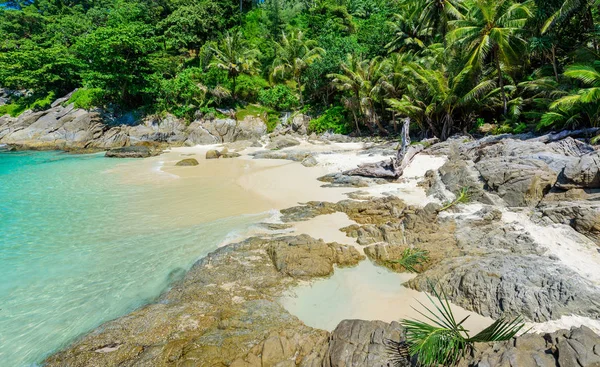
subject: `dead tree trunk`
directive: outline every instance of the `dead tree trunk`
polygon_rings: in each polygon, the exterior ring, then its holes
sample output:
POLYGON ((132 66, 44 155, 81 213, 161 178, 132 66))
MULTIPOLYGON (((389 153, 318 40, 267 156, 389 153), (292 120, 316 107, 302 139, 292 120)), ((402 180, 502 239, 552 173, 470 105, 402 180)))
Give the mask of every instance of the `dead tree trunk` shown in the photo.
POLYGON ((345 175, 356 176, 391 179, 396 179, 400 177, 404 170, 418 153, 425 149, 425 145, 410 145, 411 141, 410 140, 409 131, 410 119, 405 117, 402 129, 402 141, 397 153, 396 157, 392 158, 388 161, 383 161, 376 163, 364 164, 355 169, 344 172, 345 175))

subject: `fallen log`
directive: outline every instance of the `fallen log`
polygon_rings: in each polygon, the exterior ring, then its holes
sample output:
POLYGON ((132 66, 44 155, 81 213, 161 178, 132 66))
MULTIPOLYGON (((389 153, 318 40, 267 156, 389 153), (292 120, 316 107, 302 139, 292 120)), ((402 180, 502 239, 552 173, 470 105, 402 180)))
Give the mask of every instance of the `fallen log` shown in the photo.
POLYGON ((402 132, 402 142, 395 158, 388 160, 375 163, 364 164, 355 169, 350 170, 343 173, 344 175, 353 176, 358 176, 375 178, 396 179, 402 175, 404 170, 412 161, 416 155, 425 149, 425 145, 410 145, 411 142, 409 132, 410 119, 406 118, 403 125, 402 132))

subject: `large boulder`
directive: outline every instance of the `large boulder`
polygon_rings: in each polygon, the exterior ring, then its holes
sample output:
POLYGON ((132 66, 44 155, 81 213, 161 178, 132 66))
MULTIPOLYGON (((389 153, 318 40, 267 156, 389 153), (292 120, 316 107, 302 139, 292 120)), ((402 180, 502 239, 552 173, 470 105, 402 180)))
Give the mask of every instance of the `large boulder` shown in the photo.
POLYGON ((508 157, 501 157, 482 160, 476 164, 476 168, 489 189, 495 192, 510 206, 520 207, 537 205, 550 190, 557 180, 558 173, 551 169, 547 164, 540 160, 508 157))
POLYGON ((594 152, 581 156, 579 159, 566 165, 560 177, 559 184, 560 187, 565 189, 576 188, 600 188, 600 151, 594 151, 594 152))
POLYGON ((541 322, 559 318, 564 315, 574 314, 596 318, 600 317, 600 293, 594 284, 549 258, 533 255, 512 254, 507 252, 499 252, 483 256, 464 256, 447 259, 410 281, 410 287, 424 291, 428 290, 431 279, 436 279, 454 303, 468 309, 493 318, 522 316, 531 321, 541 322))
POLYGON ((309 236, 305 235, 301 235, 296 237, 283 237, 278 239, 270 244, 268 251, 272 258, 276 268, 281 272, 294 277, 310 277, 331 275, 333 272, 333 265, 336 264, 340 266, 353 266, 365 258, 353 247, 336 243, 326 243, 321 240, 315 240, 309 236))
POLYGON ((274 150, 279 150, 281 149, 299 145, 300 143, 295 139, 290 137, 282 136, 278 136, 273 138, 271 142, 266 146, 267 149, 274 150))
POLYGON ((560 330, 552 333, 542 334, 527 334, 510 341, 485 344, 476 344, 474 353, 459 364, 460 367, 480 367, 503 366, 536 367, 600 367, 600 337, 585 325, 569 330, 560 330))
POLYGON ((336 328, 331 335, 327 352, 321 366, 326 367, 384 367, 388 366, 407 367, 411 365, 406 358, 398 358, 394 351, 394 347, 405 340, 405 332, 398 322, 387 323, 380 321, 343 320, 336 328))

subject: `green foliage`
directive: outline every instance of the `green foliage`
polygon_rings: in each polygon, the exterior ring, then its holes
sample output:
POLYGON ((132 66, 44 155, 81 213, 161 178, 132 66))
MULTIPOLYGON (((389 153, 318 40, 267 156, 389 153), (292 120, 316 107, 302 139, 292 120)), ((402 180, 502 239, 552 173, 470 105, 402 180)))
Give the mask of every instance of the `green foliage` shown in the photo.
POLYGON ((428 263, 430 259, 428 251, 417 248, 406 248, 403 252, 401 258, 395 260, 391 260, 390 263, 399 265, 407 271, 413 273, 420 273, 416 268, 428 263))
POLYGON ((55 99, 55 94, 51 92, 45 96, 40 97, 32 96, 27 96, 19 98, 15 101, 11 103, 4 105, 0 106, 0 117, 7 114, 13 117, 17 117, 22 113, 27 110, 40 111, 49 108, 51 104, 55 99))
POLYGON ((339 105, 326 110, 322 115, 317 118, 311 120, 309 124, 309 130, 316 133, 332 132, 338 134, 348 134, 351 130, 351 126, 347 123, 345 115, 345 109, 339 105))
POLYGON ((466 203, 470 201, 469 192, 469 188, 467 187, 462 187, 456 198, 452 201, 445 204, 440 210, 440 211, 444 211, 460 203, 466 203))
POLYGON ((263 90, 260 90, 258 99, 260 103, 270 108, 274 109, 278 111, 289 111, 298 106, 299 102, 298 98, 289 87, 279 84, 272 88, 263 90))
POLYGON ((73 103, 75 108, 80 108, 89 110, 94 107, 102 106, 103 95, 103 91, 98 88, 80 88, 72 94, 66 104, 70 104, 73 103))
POLYGON ((261 77, 257 75, 240 75, 237 81, 237 92, 238 97, 245 101, 254 103, 258 100, 264 90, 269 87, 268 81, 261 77))
POLYGON ((279 123, 279 113, 269 108, 253 104, 250 104, 245 107, 236 111, 236 118, 239 122, 249 116, 257 117, 263 120, 267 126, 267 132, 272 132, 279 123))
POLYGON ((431 323, 413 320, 401 320, 406 332, 406 339, 410 347, 411 355, 416 356, 420 366, 428 367, 447 366, 454 366, 468 353, 474 349, 474 344, 478 342, 491 342, 511 340, 523 329, 524 324, 521 318, 497 320, 479 333, 471 337, 463 325, 469 316, 459 321, 455 317, 446 295, 442 289, 439 293, 430 282, 430 287, 435 299, 427 295, 433 307, 428 307, 422 304, 425 311, 419 313, 431 323))

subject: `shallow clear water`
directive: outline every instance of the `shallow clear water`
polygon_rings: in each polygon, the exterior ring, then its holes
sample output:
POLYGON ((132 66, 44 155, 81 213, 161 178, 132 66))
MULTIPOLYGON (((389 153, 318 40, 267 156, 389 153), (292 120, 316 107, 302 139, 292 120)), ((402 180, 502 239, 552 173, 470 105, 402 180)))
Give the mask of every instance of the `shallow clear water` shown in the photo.
POLYGON ((113 168, 128 161, 107 159, 99 155, 70 155, 58 152, 0 152, 0 366, 27 366, 41 362, 44 357, 103 322, 117 317, 157 297, 171 281, 181 276, 198 258, 215 249, 230 233, 243 231, 258 220, 258 216, 240 215, 202 220, 203 211, 211 211, 210 206, 194 208, 199 219, 178 218, 171 209, 168 215, 162 215, 161 200, 163 191, 159 184, 125 184, 113 168))

